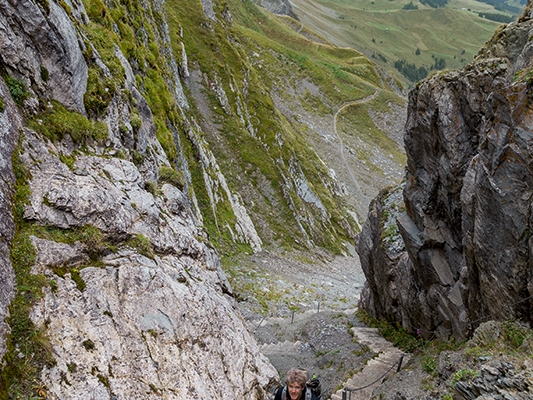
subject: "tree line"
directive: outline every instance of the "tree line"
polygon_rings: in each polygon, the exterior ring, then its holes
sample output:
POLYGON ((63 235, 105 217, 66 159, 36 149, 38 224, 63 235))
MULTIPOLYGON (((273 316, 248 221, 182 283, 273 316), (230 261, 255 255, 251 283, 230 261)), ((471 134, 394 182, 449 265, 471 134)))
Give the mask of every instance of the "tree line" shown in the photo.
POLYGON ((504 23, 508 23, 513 22, 514 18, 509 16, 497 13, 487 13, 479 12, 478 15, 479 17, 488 19, 497 22, 504 23))
POLYGON ((412 82, 416 82, 427 77, 429 71, 434 70, 441 70, 446 68, 446 63, 445 59, 441 58, 434 58, 435 60, 433 65, 428 70, 425 66, 418 67, 413 63, 409 63, 404 59, 400 59, 394 62, 394 67, 407 78, 412 82))
POLYGON ((433 8, 437 8, 444 7, 447 3, 448 5, 449 0, 420 0, 420 3, 426 5, 427 5, 433 8))

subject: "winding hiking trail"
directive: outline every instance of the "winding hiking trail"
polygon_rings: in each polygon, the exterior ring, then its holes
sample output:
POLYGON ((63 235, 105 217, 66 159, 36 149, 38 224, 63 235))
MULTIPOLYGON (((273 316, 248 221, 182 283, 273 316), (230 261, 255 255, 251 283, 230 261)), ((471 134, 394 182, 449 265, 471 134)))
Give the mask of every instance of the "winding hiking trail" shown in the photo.
MULTIPOLYGON (((351 180, 353 184, 354 191, 349 197, 356 197, 360 199, 364 198, 365 196, 346 158, 344 153, 344 149, 345 145, 337 129, 337 120, 340 113, 347 108, 353 106, 363 104, 367 102, 371 101, 376 98, 380 91, 378 87, 374 93, 364 98, 354 101, 349 102, 345 104, 338 109, 334 115, 333 120, 333 131, 338 140, 339 144, 339 151, 340 157, 351 180)), ((353 214, 359 229, 361 229, 362 225, 355 214, 353 214)))
MULTIPOLYGON (((360 388, 370 385, 364 389, 348 393, 347 399, 358 400, 369 399, 372 392, 384 378, 396 372, 396 364, 403 353, 377 334, 376 330, 365 327, 357 318, 356 313, 360 294, 366 280, 354 247, 350 244, 345 255, 329 259, 305 255, 312 258, 303 262, 296 259, 288 259, 266 251, 251 256, 249 260, 257 270, 265 274, 265 279, 256 285, 264 285, 279 296, 276 301, 269 303, 268 310, 258 313, 257 304, 266 302, 260 291, 248 294, 246 301, 240 303, 241 312, 248 323, 248 327, 264 353, 279 372, 282 382, 287 371, 293 367, 303 368, 318 376, 322 384, 323 395, 322 400, 342 400, 342 388, 360 388)), ((329 126, 332 148, 338 161, 337 167, 345 169, 345 182, 349 184, 349 194, 354 197, 365 198, 358 177, 345 153, 345 147, 349 148, 337 126, 342 113, 352 106, 364 104, 373 100, 379 95, 380 89, 376 88, 375 92, 361 99, 344 104, 337 109, 329 126)))
MULTIPOLYGON (((345 109, 351 106, 359 105, 371 101, 377 97, 381 89, 377 88, 374 93, 364 98, 354 101, 345 104, 338 109, 334 115, 333 120, 333 131, 339 142, 339 153, 343 163, 353 183, 356 192, 351 194, 352 197, 355 196, 359 198, 364 198, 364 194, 348 162, 345 157, 344 150, 345 145, 341 137, 338 132, 337 127, 337 120, 340 113, 345 109)), ((361 223, 357 220, 357 224, 361 230, 361 223)))

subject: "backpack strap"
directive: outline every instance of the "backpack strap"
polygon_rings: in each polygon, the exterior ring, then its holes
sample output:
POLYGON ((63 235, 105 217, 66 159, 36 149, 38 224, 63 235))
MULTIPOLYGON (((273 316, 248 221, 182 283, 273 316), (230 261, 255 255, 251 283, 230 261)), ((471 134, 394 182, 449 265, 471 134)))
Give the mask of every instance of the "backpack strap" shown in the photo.
POLYGON ((308 387, 306 387, 306 389, 305 400, 311 400, 312 396, 312 390, 308 387))
POLYGON ((281 400, 287 400, 287 386, 284 386, 282 392, 281 396, 281 400))

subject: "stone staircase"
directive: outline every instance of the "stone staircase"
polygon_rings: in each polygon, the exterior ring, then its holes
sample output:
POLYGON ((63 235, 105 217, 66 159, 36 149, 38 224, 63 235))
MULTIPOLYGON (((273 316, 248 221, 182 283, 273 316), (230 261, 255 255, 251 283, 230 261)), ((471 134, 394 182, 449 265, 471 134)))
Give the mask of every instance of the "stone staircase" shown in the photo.
MULTIPOLYGON (((343 384, 345 388, 354 389, 361 388, 363 389, 346 393, 346 400, 367 400, 371 398, 372 392, 376 386, 380 384, 384 377, 397 371, 397 363, 403 354, 402 366, 409 361, 409 356, 380 336, 376 328, 354 327, 352 330, 359 343, 366 345, 374 352, 379 354, 379 356, 369 361, 362 371, 356 374, 343 384)), ((330 400, 342 400, 343 388, 331 396, 330 400)))
POLYGON ((267 343, 260 346, 260 351, 264 354, 270 355, 274 353, 288 353, 295 352, 299 349, 302 344, 301 341, 292 342, 288 341, 273 343, 267 343))
MULTIPOLYGON (((299 321, 307 319, 310 315, 318 313, 318 309, 309 309, 302 312, 295 312, 293 317, 290 316, 286 317, 270 317, 262 319, 258 319, 250 320, 246 321, 248 326, 249 331, 253 331, 257 329, 261 326, 274 325, 286 325, 291 323, 291 318, 294 323, 299 321)), ((351 309, 347 309, 340 311, 349 314, 353 314, 357 309, 353 308, 351 309)), ((326 310, 326 306, 322 306, 321 310, 324 311, 326 310)))

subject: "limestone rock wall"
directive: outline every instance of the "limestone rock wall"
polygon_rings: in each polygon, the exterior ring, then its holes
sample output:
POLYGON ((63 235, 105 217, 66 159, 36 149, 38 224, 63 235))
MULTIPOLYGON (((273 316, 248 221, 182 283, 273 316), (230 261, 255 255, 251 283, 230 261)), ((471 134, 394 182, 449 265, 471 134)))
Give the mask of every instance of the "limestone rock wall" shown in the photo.
POLYGON ((0 94, 5 100, 4 104, 5 110, 0 115, 0 226, 0 358, 4 356, 6 349, 6 336, 10 331, 9 326, 6 321, 9 314, 8 309, 10 303, 13 298, 15 289, 15 276, 10 257, 10 246, 13 239, 15 227, 12 211, 15 179, 12 163, 12 156, 18 142, 19 130, 22 126, 22 118, 10 97, 8 89, 4 83, 0 81, 0 94))
POLYGON ((101 266, 80 268, 79 273, 85 287, 81 289, 69 271, 62 277, 57 275, 55 268, 75 268, 84 264, 91 256, 92 249, 81 243, 65 244, 36 237, 32 237, 37 259, 32 273, 48 276, 56 284, 46 288, 44 297, 34 308, 31 317, 37 328, 45 326, 57 364, 44 370, 41 376, 51 398, 86 398, 89 394, 99 399, 200 398, 261 398, 263 391, 277 375, 248 333, 232 299, 228 294, 231 290, 213 250, 197 239, 205 236, 188 214, 173 206, 181 198, 173 193, 179 190, 168 184, 163 190, 164 196, 156 198, 144 189, 143 178, 133 163, 123 160, 88 156, 79 158, 72 172, 54 154, 63 150, 49 143, 45 145, 31 130, 26 129, 23 158, 33 177, 31 201, 25 211, 26 218, 44 225, 70 228, 87 224, 98 228, 114 241, 141 234, 148 238, 154 249, 154 255, 145 255, 134 246, 119 246, 121 250, 101 256, 101 266))
POLYGON ((358 249, 369 282, 362 300, 363 307, 377 317, 400 322, 409 330, 429 337, 438 336, 463 338, 485 319, 532 319, 531 297, 531 224, 533 157, 531 146, 533 122, 530 75, 533 46, 529 39, 533 31, 533 22, 528 8, 522 17, 499 31, 470 65, 461 70, 441 73, 420 83, 409 95, 408 117, 404 138, 408 161, 404 194, 405 209, 396 211, 397 232, 404 242, 403 253, 393 255, 380 238, 384 236, 383 221, 390 210, 383 208, 383 198, 377 199, 371 207, 369 219, 358 241, 358 249))
MULTIPOLYGON (((231 287, 222 270, 219 258, 197 220, 189 192, 175 183, 161 181, 161 168, 175 168, 157 138, 153 113, 135 78, 138 69, 130 64, 117 46, 115 55, 125 69, 123 87, 111 94, 99 124, 105 124, 108 138, 100 139, 88 135, 76 142, 67 131, 62 138, 52 141, 25 123, 44 109, 52 111, 59 106, 49 100, 57 100, 69 110, 85 115, 84 97, 87 85, 88 70, 77 26, 88 22, 82 3, 28 2, 0 1, 0 62, 2 67, 0 129, 0 357, 6 356, 1 369, 18 359, 30 363, 17 338, 9 336, 9 306, 16 294, 23 297, 25 288, 15 287, 16 272, 11 264, 10 248, 16 228, 12 212, 15 183, 11 157, 21 136, 20 161, 27 170, 29 197, 23 208, 24 223, 35 227, 36 231, 30 238, 35 257, 30 274, 42 277, 42 292, 33 296, 36 300, 30 311, 31 323, 48 344, 49 362, 38 365, 39 375, 31 385, 51 399, 149 399, 156 398, 263 399, 278 380, 278 374, 250 336, 237 309, 231 287), (6 75, 26 84, 27 96, 16 106, 5 83, 6 75), (75 232, 91 232, 82 239, 74 238, 75 232)), ((97 52, 91 51, 92 60, 108 79, 110 72, 97 52)), ((178 105, 184 105, 184 96, 179 81, 171 84, 178 105)), ((0 398, 11 396, 10 383, 1 379, 0 398)))
POLYGON ((59 101, 67 107, 83 113, 85 110, 83 102, 83 97, 86 88, 88 68, 83 55, 83 50, 80 46, 77 33, 65 10, 53 1, 42 2, 49 7, 43 9, 31 0, 24 0, 13 2, 2 0, 0 4, 0 13, 2 17, 0 21, 0 48, 4 67, 18 78, 24 79, 28 85, 41 95, 46 93, 49 97, 59 101))

